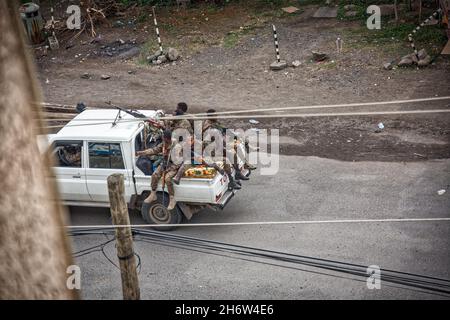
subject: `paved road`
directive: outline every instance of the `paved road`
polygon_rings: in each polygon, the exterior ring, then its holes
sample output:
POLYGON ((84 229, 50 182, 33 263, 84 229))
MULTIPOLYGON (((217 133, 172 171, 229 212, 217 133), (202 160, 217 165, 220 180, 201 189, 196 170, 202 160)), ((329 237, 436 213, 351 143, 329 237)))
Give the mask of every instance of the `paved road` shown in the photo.
MULTIPOLYGON (((261 176, 258 169, 242 190, 223 212, 204 212, 194 217, 191 222, 219 222, 399 218, 450 217, 450 190, 441 196, 436 193, 441 189, 450 189, 450 159, 413 163, 346 162, 310 157, 280 157, 280 170, 275 176, 261 176)), ((301 266, 297 269, 286 268, 293 265, 273 266, 251 261, 196 252, 137 241, 135 247, 142 260, 142 268, 139 276, 142 299, 375 299, 446 298, 432 293, 398 286, 382 281, 380 290, 368 290, 364 279, 322 269, 301 266)), ((400 222, 344 224, 210 227, 180 228, 170 234, 181 234, 230 243, 239 244, 362 265, 378 265, 383 268, 450 279, 450 222, 400 222)), ((82 294, 84 298, 115 299, 122 297, 119 271, 98 252, 76 259, 82 270, 82 294)), ((71 208, 72 224, 87 224, 110 223, 108 209, 71 208)), ((78 250, 100 243, 106 238, 101 234, 73 238, 73 249, 78 250)), ((107 254, 116 262, 114 243, 106 247, 107 254)), ((140 217, 133 215, 132 222, 143 223, 140 217)))

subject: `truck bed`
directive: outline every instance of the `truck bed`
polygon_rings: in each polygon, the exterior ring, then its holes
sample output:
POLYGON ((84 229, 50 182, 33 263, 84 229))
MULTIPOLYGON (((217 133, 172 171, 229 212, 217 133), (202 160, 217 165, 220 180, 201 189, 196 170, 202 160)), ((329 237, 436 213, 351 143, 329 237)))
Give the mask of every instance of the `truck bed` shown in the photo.
MULTIPOLYGON (((208 204, 220 204, 228 189, 228 176, 217 173, 214 178, 182 178, 179 185, 174 185, 175 191, 175 199, 179 202, 191 203, 208 204)), ((139 194, 150 189, 151 176, 139 175, 135 175, 136 181, 136 186, 139 194)), ((161 180, 157 189, 162 192, 162 184, 161 180)), ((164 190, 167 191, 167 186, 164 190)))

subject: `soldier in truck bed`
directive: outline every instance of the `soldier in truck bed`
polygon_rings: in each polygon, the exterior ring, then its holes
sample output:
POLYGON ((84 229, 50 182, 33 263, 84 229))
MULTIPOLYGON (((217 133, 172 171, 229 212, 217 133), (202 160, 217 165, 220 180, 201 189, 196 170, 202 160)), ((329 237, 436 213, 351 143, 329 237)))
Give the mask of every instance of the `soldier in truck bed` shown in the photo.
POLYGON ((161 163, 151 177, 151 193, 143 202, 150 203, 157 200, 156 190, 160 179, 164 176, 163 184, 167 186, 170 202, 169 200, 168 210, 171 210, 175 208, 176 202, 174 195, 174 188, 172 179, 176 174, 181 164, 175 164, 170 157, 173 147, 176 155, 181 156, 183 151, 180 143, 172 144, 172 131, 168 129, 165 129, 163 135, 163 141, 155 147, 136 152, 136 156, 147 156, 159 154, 162 154, 163 158, 161 163))
MULTIPOLYGON (((180 128, 185 129, 192 135, 193 133, 193 128, 189 120, 185 119, 172 119, 174 120, 169 120, 167 124, 166 123, 166 127, 168 127, 173 131, 180 128)), ((176 109, 173 113, 172 115, 175 116, 183 116, 184 112, 180 109, 176 109)))
POLYGON ((195 162, 205 166, 213 168, 217 171, 222 175, 227 174, 229 181, 228 187, 230 190, 237 189, 241 189, 241 185, 237 183, 233 177, 230 165, 224 160, 223 169, 216 163, 212 161, 208 162, 204 159, 202 155, 196 154, 194 150, 194 139, 191 139, 191 142, 185 142, 189 144, 189 149, 191 152, 191 163, 183 163, 179 168, 176 174, 173 179, 173 182, 178 185, 180 181, 186 170, 196 165, 194 164, 195 162))
MULTIPOLYGON (((226 128, 220 124, 216 118, 214 118, 215 110, 210 108, 207 113, 210 118, 204 121, 203 126, 203 132, 205 132, 209 129, 216 129, 221 131, 224 136, 226 133, 226 128)), ((235 146, 233 150, 224 150, 224 152, 228 151, 234 153, 234 159, 232 164, 235 170, 235 176, 236 180, 249 180, 249 178, 243 175, 239 169, 237 161, 238 159, 238 153, 235 146)), ((257 168, 250 164, 245 157, 241 160, 244 162, 244 167, 250 170, 254 170, 257 168)), ((236 142, 239 142, 239 138, 235 137, 236 142)), ((246 149, 248 153, 247 144, 248 144, 246 141, 246 149)))
MULTIPOLYGON (((179 102, 177 106, 177 110, 178 110, 182 111, 183 115, 187 116, 191 115, 187 112, 188 108, 188 105, 184 102, 179 102)), ((194 128, 194 119, 188 119, 189 122, 192 128, 194 128)))

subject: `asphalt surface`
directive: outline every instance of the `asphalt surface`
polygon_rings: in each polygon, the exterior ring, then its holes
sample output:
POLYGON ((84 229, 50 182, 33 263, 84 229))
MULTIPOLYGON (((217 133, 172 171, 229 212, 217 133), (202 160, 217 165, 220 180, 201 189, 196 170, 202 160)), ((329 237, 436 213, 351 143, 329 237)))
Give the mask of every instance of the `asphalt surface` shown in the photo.
MULTIPOLYGON (((279 173, 272 176, 261 176, 259 169, 254 172, 250 181, 243 182, 244 187, 222 212, 204 211, 193 217, 191 223, 214 222, 320 220, 343 219, 430 218, 450 217, 450 160, 437 160, 404 163, 382 162, 344 162, 313 157, 281 156, 279 173), (441 189, 448 190, 442 196, 436 192, 441 189)), ((381 289, 368 290, 365 278, 319 268, 272 261, 235 255, 221 256, 137 241, 134 248, 142 260, 139 276, 142 299, 449 299, 450 295, 439 295, 435 292, 385 282, 381 273, 381 289)), ((450 279, 450 222, 446 221, 434 222, 390 222, 334 224, 244 226, 200 227, 179 228, 168 234, 180 234, 229 243, 243 245, 368 266, 375 265, 388 269, 441 278, 450 279)), ((82 297, 86 299, 122 299, 120 272, 99 251, 76 259, 82 274, 82 297)), ((110 224, 109 209, 72 207, 70 211, 71 224, 110 224)), ((100 244, 107 239, 103 234, 72 237, 74 251, 100 244)), ((105 254, 118 264, 113 241, 105 247, 105 254)), ((145 223, 135 212, 131 216, 132 223, 145 223)))

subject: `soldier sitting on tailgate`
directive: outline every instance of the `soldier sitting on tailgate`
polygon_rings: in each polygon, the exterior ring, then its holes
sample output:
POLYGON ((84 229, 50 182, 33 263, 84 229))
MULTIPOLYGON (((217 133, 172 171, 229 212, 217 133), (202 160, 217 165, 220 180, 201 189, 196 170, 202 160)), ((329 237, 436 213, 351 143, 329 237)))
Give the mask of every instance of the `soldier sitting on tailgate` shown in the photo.
MULTIPOLYGON (((235 170, 235 176, 236 180, 249 180, 249 178, 242 174, 241 170, 239 169, 238 162, 238 157, 239 155, 236 149, 236 144, 240 140, 235 136, 235 145, 231 147, 232 146, 223 146, 229 148, 228 150, 224 150, 224 153, 234 154, 233 158, 232 165, 235 170)), ((216 129, 221 131, 224 136, 226 135, 226 128, 222 126, 214 116, 216 112, 214 109, 210 109, 206 112, 210 118, 204 121, 203 128, 204 133, 210 129, 216 129)), ((244 163, 245 168, 252 170, 256 170, 256 166, 251 165, 244 157, 241 159, 244 163)), ((248 142, 245 143, 248 144, 248 142)))
POLYGON ((182 146, 178 143, 172 143, 172 131, 168 129, 165 129, 163 135, 163 141, 155 147, 136 152, 136 156, 147 156, 159 154, 162 154, 162 159, 161 163, 151 177, 151 193, 143 202, 150 203, 157 200, 156 190, 158 186, 159 180, 163 177, 163 182, 167 187, 170 199, 168 207, 168 211, 175 208, 176 202, 174 195, 174 187, 172 179, 176 174, 181 164, 175 164, 171 158, 172 149, 174 149, 174 153, 178 155, 182 153, 182 146))

